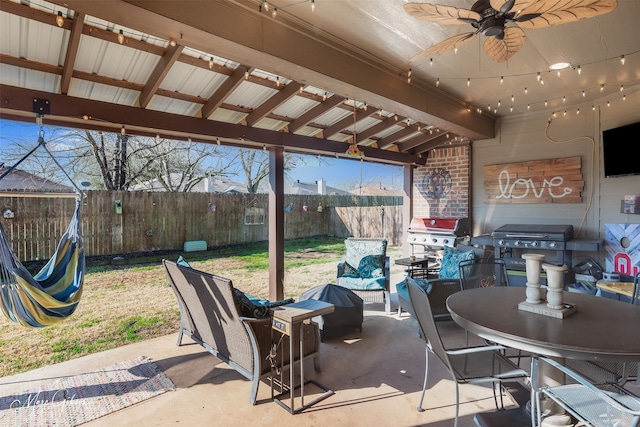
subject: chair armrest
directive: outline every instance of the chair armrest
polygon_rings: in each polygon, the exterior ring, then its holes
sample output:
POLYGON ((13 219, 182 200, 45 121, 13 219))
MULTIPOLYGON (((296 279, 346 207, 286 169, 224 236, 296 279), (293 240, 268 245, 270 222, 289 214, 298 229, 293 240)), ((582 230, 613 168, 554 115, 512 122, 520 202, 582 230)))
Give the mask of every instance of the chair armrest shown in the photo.
POLYGON ((338 278, 343 276, 344 274, 345 267, 345 263, 346 262, 342 261, 338 263, 337 268, 337 276, 338 278))

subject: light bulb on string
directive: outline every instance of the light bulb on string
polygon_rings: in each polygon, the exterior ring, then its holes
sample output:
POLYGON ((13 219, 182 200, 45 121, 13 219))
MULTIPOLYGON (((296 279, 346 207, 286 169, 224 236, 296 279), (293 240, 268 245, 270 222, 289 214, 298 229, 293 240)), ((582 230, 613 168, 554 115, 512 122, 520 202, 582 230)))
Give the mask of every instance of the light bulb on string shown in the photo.
POLYGON ((430 67, 434 66, 433 65, 433 58, 430 58, 430 67))
POLYGON ((120 29, 118 35, 117 34, 117 39, 119 44, 123 44, 125 38, 122 29, 120 29))
POLYGON ((56 19, 56 23, 58 27, 62 27, 64 24, 64 19, 63 15, 61 11, 58 11, 57 14, 56 19))
POLYGON ((277 9, 278 8, 274 7, 272 13, 272 18, 275 18, 277 14, 277 9))
POLYGON ((208 62, 209 69, 212 69, 214 64, 213 57, 214 56, 210 57, 209 64, 208 62))
POLYGON ((441 79, 437 78, 435 86, 438 87, 439 87, 440 83, 440 80, 441 79))
POLYGON ((607 107, 610 107, 610 101, 607 101, 607 107))
POLYGON ((585 90, 582 90, 582 96, 585 97, 586 97, 586 93, 585 90))
POLYGON ((510 112, 513 112, 513 106, 510 106, 510 112))
POLYGON ((322 95, 322 100, 325 101, 326 101, 327 97, 327 92, 324 92, 323 97, 322 95))
POLYGON ((592 111, 595 111, 595 105, 592 105, 592 111))
POLYGON ((548 101, 546 99, 544 102, 545 107, 549 106, 548 105, 548 101))
POLYGON ((500 107, 501 105, 501 100, 498 100, 497 106, 500 107))
POLYGON ((315 0, 311 0, 311 11, 314 12, 315 10, 315 0))
POLYGON ((527 104, 527 110, 530 110, 530 104, 527 104))
POLYGON ((578 108, 576 112, 577 115, 581 114, 580 113, 580 109, 578 108))
POLYGON ((624 94, 622 100, 625 101, 626 101, 626 94, 624 94))
POLYGON ((542 85, 544 85, 544 81, 542 78, 540 81, 541 86, 542 85))
POLYGON ((581 67, 579 64, 576 69, 579 76, 580 74, 581 76, 581 67))
POLYGON ((470 78, 467 78, 467 87, 469 87, 471 82, 470 78))
POLYGON ((604 84, 601 84, 600 87, 600 92, 603 92, 604 90, 604 84))
POLYGON ((248 80, 250 76, 250 72, 248 68, 245 71, 244 77, 246 79, 244 80, 248 80))
POLYGON ((515 99, 514 95, 511 95, 511 101, 514 102, 515 100, 515 99))
POLYGON ((528 90, 526 86, 524 89, 524 93, 527 94, 528 94, 528 90))
POLYGON ((500 81, 500 85, 502 85, 504 81, 504 76, 501 76, 500 81))
POLYGON ((122 134, 120 135, 125 135, 126 132, 125 125, 122 125, 120 133, 122 134))
POLYGON ((537 81, 540 82, 541 78, 541 73, 539 72, 537 72, 537 81))
POLYGON ((621 93, 624 89, 624 85, 621 85, 620 87, 620 91, 621 93))
POLYGON ((562 100, 563 104, 566 100, 566 96, 563 96, 562 100))
POLYGON ((620 59, 620 61, 621 65, 625 65, 626 60, 625 59, 625 55, 622 55, 620 59))

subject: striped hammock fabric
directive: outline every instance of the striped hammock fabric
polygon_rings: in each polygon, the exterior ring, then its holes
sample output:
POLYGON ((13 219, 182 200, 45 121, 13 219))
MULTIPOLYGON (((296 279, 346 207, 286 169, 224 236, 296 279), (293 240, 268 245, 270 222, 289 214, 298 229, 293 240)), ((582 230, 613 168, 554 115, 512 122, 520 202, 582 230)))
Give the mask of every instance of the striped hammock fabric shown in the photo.
POLYGON ((53 256, 37 274, 32 276, 16 257, 12 250, 2 225, 0 223, 0 308, 7 318, 24 326, 36 328, 54 325, 69 317, 76 309, 81 297, 85 266, 85 259, 82 241, 80 215, 81 199, 78 197, 74 214, 66 231, 60 240, 53 256))

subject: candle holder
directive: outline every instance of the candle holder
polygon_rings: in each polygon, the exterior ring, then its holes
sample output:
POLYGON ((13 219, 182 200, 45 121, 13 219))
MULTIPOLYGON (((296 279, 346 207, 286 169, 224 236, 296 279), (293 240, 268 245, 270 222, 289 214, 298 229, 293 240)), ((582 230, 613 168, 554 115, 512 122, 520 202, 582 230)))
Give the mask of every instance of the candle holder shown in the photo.
POLYGON ((533 304, 539 304, 543 302, 540 284, 541 264, 546 255, 538 254, 523 254, 521 258, 525 259, 526 274, 527 278, 526 287, 526 302, 533 304))
POLYGON ((548 264, 543 264, 542 267, 547 274, 547 307, 554 309, 559 310, 564 308, 563 300, 564 274, 568 269, 566 265, 559 266, 548 264))

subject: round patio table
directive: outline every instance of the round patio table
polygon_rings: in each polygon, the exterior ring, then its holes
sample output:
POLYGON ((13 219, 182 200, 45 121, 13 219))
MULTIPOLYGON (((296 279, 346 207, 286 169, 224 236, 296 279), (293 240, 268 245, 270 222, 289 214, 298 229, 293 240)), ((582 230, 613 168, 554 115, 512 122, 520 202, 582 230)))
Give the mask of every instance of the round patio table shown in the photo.
POLYGON ((576 312, 563 319, 555 318, 518 309, 518 304, 526 299, 524 287, 491 287, 465 290, 451 295, 447 300, 447 308, 455 322, 468 331, 493 342, 532 353, 554 357, 588 360, 599 360, 629 362, 640 362, 640 307, 615 300, 577 293, 563 292, 564 303, 574 304, 577 308, 576 312))

